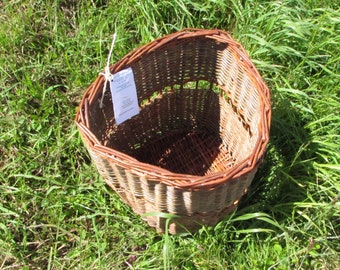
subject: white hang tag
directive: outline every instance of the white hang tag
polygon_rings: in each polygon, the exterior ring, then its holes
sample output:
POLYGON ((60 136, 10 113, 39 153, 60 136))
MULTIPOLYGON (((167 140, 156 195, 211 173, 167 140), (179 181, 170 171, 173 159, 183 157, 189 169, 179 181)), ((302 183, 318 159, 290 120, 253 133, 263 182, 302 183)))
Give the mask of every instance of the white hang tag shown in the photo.
POLYGON ((139 110, 137 94, 135 82, 133 72, 131 67, 120 71, 114 74, 113 75, 110 81, 110 88, 112 97, 114 113, 116 124, 118 125, 138 114, 139 114, 139 110))

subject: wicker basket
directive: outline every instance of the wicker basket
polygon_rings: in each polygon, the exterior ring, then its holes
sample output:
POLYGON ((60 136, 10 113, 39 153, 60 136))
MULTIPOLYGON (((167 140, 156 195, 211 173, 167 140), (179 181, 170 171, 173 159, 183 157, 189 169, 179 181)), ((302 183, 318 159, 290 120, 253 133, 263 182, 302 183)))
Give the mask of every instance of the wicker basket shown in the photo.
POLYGON ((241 197, 245 194, 263 158, 268 140, 271 117, 270 95, 269 90, 240 44, 234 41, 228 33, 218 30, 185 29, 156 40, 131 52, 109 68, 112 74, 129 67, 133 70, 137 91, 140 113, 120 125, 115 124, 110 91, 106 91, 103 109, 99 105, 105 78, 100 75, 83 96, 76 118, 76 122, 84 142, 99 172, 105 180, 133 210, 159 231, 165 231, 165 216, 146 213, 170 213, 179 216, 170 220, 169 233, 176 233, 186 230, 194 232, 203 225, 213 225, 235 209, 241 197))

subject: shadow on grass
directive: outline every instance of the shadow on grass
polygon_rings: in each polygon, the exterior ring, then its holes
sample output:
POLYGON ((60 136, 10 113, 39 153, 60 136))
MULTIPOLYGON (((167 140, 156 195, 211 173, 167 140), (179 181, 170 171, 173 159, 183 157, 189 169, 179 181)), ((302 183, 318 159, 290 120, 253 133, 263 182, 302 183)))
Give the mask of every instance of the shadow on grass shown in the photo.
POLYGON ((306 185, 313 179, 315 179, 315 172, 312 163, 315 150, 311 144, 311 134, 304 128, 306 120, 301 112, 297 109, 292 107, 288 100, 286 100, 273 107, 273 117, 271 129, 270 139, 264 161, 260 167, 250 187, 249 192, 243 199, 239 207, 239 212, 265 212, 273 214, 277 220, 284 219, 291 217, 295 202, 302 202, 308 197, 306 185))

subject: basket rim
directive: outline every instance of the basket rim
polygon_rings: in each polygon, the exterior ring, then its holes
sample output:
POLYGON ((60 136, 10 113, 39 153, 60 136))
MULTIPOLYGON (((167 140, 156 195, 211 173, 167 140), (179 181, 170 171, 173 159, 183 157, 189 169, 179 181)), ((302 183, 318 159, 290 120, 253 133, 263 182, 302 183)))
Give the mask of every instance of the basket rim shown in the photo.
POLYGON ((168 46, 183 39, 208 38, 225 44, 231 48, 238 61, 238 64, 251 73, 250 77, 259 93, 260 99, 260 109, 262 113, 258 128, 262 137, 258 139, 251 153, 243 160, 228 170, 220 172, 216 172, 208 175, 200 176, 172 172, 166 169, 157 166, 142 162, 128 155, 114 149, 102 145, 89 128, 88 113, 89 107, 91 103, 96 101, 102 93, 102 88, 105 78, 102 76, 98 76, 95 81, 91 84, 84 94, 75 117, 75 121, 84 142, 89 151, 104 158, 114 162, 121 166, 130 170, 142 177, 145 177, 151 181, 161 182, 167 185, 179 188, 194 189, 203 188, 212 188, 231 180, 236 179, 256 169, 262 161, 266 146, 269 140, 269 136, 271 117, 270 92, 255 66, 252 63, 248 55, 242 45, 234 40, 229 33, 218 29, 211 30, 191 28, 187 28, 180 31, 161 37, 134 50, 129 53, 116 63, 110 66, 110 72, 114 74, 125 68, 129 67, 143 57, 164 46, 168 46))

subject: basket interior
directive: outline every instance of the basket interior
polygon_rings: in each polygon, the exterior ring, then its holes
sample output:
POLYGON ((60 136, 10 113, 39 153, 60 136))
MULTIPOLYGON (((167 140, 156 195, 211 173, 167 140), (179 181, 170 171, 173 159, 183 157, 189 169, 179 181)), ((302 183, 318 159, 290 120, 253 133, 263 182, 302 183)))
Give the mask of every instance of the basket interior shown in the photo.
POLYGON ((92 104, 89 117, 91 130, 103 145, 131 156, 142 162, 152 164, 167 169, 172 172, 194 175, 206 175, 227 170, 249 157, 259 137, 258 123, 260 118, 260 100, 257 90, 247 72, 239 66, 234 52, 226 45, 212 39, 192 39, 173 46, 166 46, 143 57, 131 64, 134 74, 140 106, 140 114, 117 126, 114 120, 110 91, 106 91, 103 110, 99 108, 98 103, 92 104))

